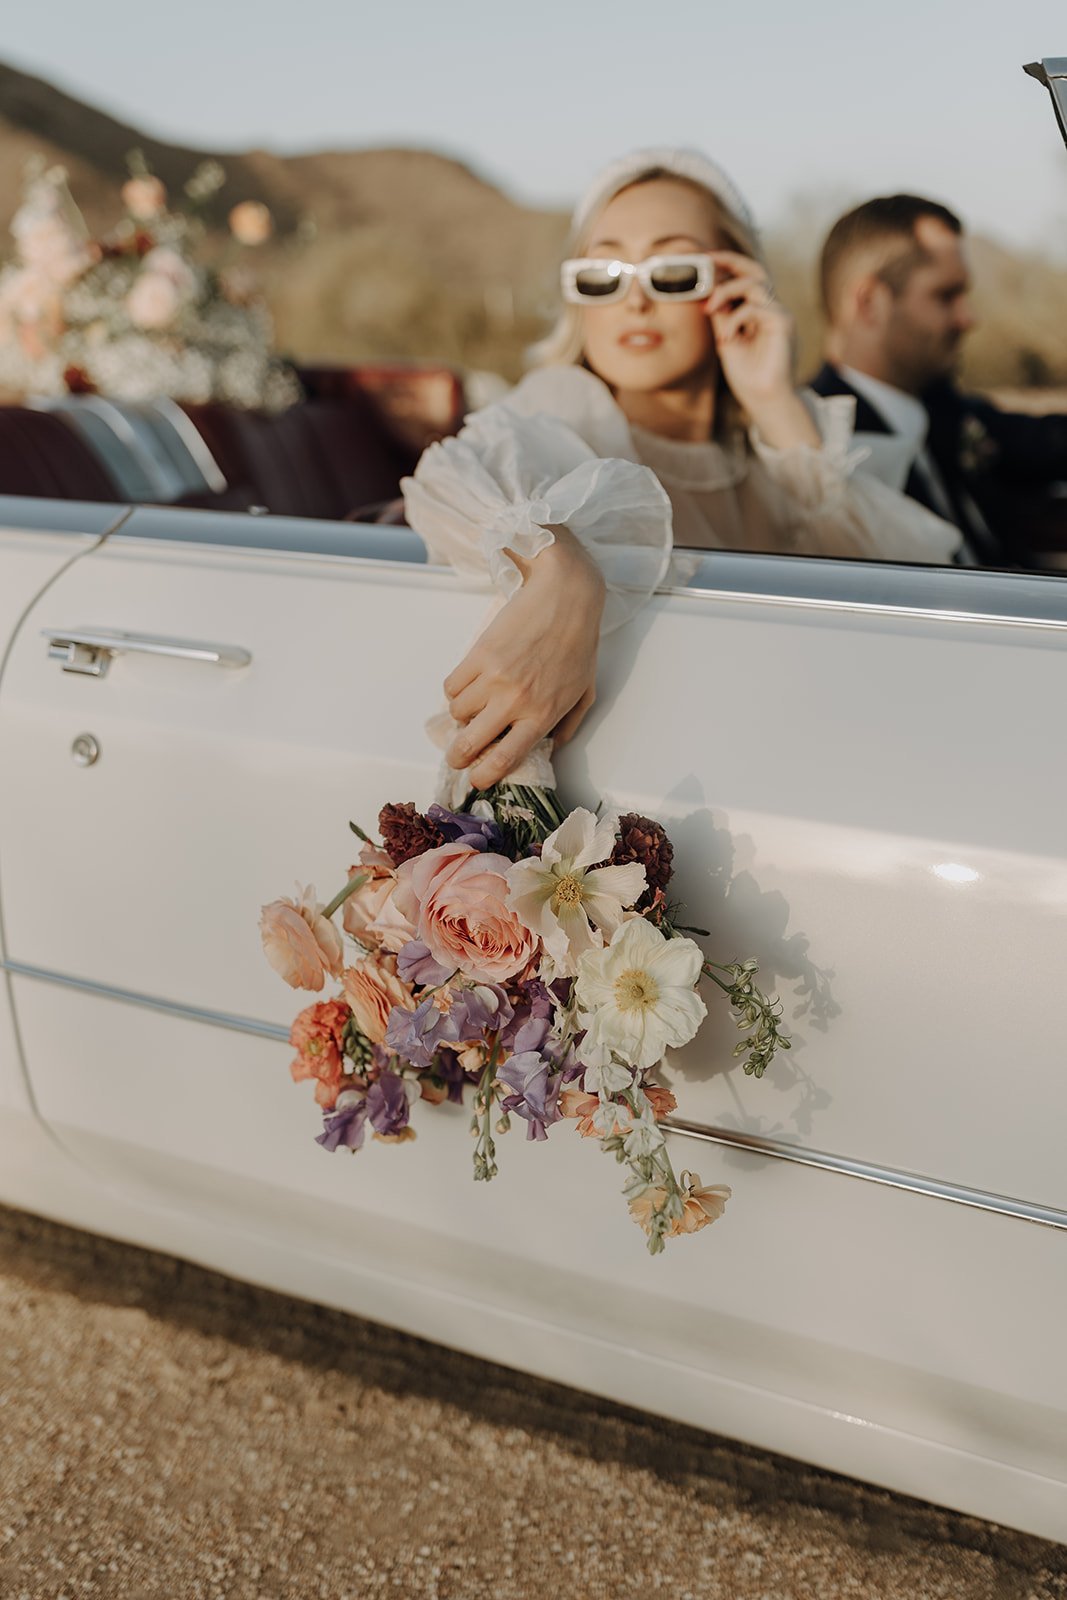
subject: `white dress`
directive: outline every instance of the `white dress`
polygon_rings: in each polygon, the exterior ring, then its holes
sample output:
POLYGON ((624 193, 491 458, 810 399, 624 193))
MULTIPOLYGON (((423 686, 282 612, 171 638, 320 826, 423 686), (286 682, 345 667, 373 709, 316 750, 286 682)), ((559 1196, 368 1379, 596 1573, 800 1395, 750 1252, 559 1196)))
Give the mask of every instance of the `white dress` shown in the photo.
MULTIPOLYGON (((684 442, 661 437, 629 423, 604 381, 579 365, 536 369, 505 397, 468 416, 460 434, 431 445, 402 486, 408 523, 424 540, 431 563, 448 564, 508 599, 523 581, 508 549, 529 561, 554 540, 553 526, 566 526, 596 560, 605 576, 607 594, 601 632, 610 631, 634 615, 658 587, 691 576, 695 559, 682 551, 725 549, 931 563, 949 562, 960 543, 959 531, 869 473, 858 471, 868 454, 852 446, 854 399, 803 394, 823 438, 823 447, 770 448, 754 430, 726 441, 684 442)), ((548 741, 515 781, 551 783, 548 741)), ((429 725, 434 742, 444 745, 456 728, 447 715, 429 725)), ((453 801, 467 791, 465 775, 455 775, 447 784, 453 801)))
POLYGON ((725 442, 676 442, 630 424, 603 381, 580 366, 557 366, 532 371, 508 396, 470 415, 459 435, 431 445, 402 486, 408 523, 423 537, 431 560, 488 581, 507 598, 520 586, 521 577, 506 548, 530 560, 552 541, 551 525, 565 525, 599 562, 608 586, 604 632, 627 620, 668 577, 673 549, 764 551, 928 563, 947 563, 961 543, 958 530, 862 469, 867 452, 852 447, 854 399, 803 394, 823 438, 823 447, 771 448, 753 431, 725 442))

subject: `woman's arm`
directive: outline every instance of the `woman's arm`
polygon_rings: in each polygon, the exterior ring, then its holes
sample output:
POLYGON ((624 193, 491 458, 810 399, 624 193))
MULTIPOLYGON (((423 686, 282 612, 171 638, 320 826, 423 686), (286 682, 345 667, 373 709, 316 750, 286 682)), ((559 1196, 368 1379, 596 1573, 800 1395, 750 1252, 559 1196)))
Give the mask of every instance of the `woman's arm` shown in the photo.
POLYGON ((549 733, 558 745, 573 735, 595 699, 596 652, 607 586, 600 567, 565 526, 554 525, 554 541, 529 562, 510 549, 508 553, 522 572, 522 586, 495 616, 471 649, 443 684, 453 719, 464 726, 445 752, 448 763, 456 770, 470 769, 471 784, 483 789, 505 777, 549 733))

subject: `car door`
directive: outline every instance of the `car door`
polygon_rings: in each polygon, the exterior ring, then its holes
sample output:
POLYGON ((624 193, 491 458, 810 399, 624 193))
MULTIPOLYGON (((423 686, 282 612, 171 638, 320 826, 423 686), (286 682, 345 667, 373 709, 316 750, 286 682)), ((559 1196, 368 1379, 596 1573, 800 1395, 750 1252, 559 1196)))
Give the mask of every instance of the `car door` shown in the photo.
MULTIPOLYGON (((7 655, 21 619, 36 599, 66 569, 89 552, 130 514, 127 506, 85 505, 4 497, 0 525, 0 683, 7 655)), ((17 1044, 9 989, 6 979, 0 986, 0 1114, 12 1117, 29 1114, 31 1103, 17 1044)), ((0 763, 0 785, 17 782, 17 769, 0 763)), ((3 924, 0 916, 0 954, 3 949, 3 924)))
POLYGON ((732 1059, 732 1020, 717 1001, 700 1039, 669 1066, 679 1096, 675 1161, 735 1190, 723 1224, 646 1267, 611 1165, 565 1127, 542 1148, 509 1138, 492 1195, 468 1181, 467 1113, 445 1106, 420 1117, 415 1146, 366 1148, 355 1163, 321 1151, 310 1093, 288 1082, 286 1028, 306 997, 286 991, 262 960, 257 907, 308 878, 328 897, 353 859, 349 818, 371 831, 384 800, 430 800, 437 757, 422 731, 444 675, 477 630, 487 599, 455 576, 421 566, 404 531, 144 510, 52 585, 18 629, 0 694, 0 761, 33 778, 0 794, 0 867, 11 986, 39 1110, 64 1145, 141 1208, 129 1235, 153 1241, 152 1207, 212 1221, 218 1245, 195 1233, 200 1258, 555 1377, 938 1499, 951 1460, 956 1505, 1001 1516, 1013 1492, 1036 1531, 1067 1505, 1061 1444, 1067 1404, 1057 1331, 1064 1321, 1064 1086, 1056 1038, 1067 880, 1063 758, 1053 729, 1067 693, 1067 605, 1060 579, 719 555, 604 644, 601 701, 558 768, 565 797, 658 815, 675 839, 682 921, 707 929, 714 958, 759 957, 763 983, 780 991, 794 1049, 757 1083, 732 1059), (62 670, 49 639, 128 635, 104 676, 62 670))

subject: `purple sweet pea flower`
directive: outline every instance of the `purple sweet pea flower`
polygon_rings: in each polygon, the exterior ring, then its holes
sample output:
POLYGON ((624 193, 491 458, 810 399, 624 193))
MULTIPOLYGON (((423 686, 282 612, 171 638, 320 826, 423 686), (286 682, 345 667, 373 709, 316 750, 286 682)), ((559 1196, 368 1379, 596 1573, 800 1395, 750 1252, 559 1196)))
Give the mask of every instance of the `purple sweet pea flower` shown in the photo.
POLYGON ((456 842, 475 850, 499 853, 503 850, 504 836, 496 822, 478 817, 470 813, 454 813, 435 803, 428 808, 427 817, 439 827, 447 843, 456 842))
MULTIPOLYGON (((561 1083, 561 1075, 538 1049, 528 1049, 512 1055, 497 1072, 498 1078, 514 1091, 500 1102, 505 1112, 513 1111, 527 1122, 527 1138, 531 1140, 547 1139, 547 1127, 561 1118, 557 1105, 561 1083)), ((527 1027, 538 1028, 541 1024, 534 1022, 527 1027)))
POLYGON ((413 1065, 423 1070, 428 1070, 441 1045, 454 1045, 478 1039, 507 1025, 512 1019, 513 1011, 506 993, 499 985, 444 986, 425 998, 413 1012, 395 1006, 389 1017, 385 1039, 386 1045, 413 1065))
POLYGON ((408 1126, 410 1107, 403 1080, 394 1073, 386 1071, 369 1088, 366 1100, 367 1117, 375 1131, 382 1134, 397 1134, 408 1126))
POLYGON ((342 1145, 354 1151, 360 1149, 364 1141, 366 1119, 368 1107, 366 1098, 355 1099, 354 1095, 348 1104, 334 1112, 325 1114, 323 1131, 315 1140, 332 1154, 342 1145))
POLYGON ((518 1035, 530 1019, 551 1021, 557 1003, 552 991, 536 978, 512 988, 513 1017, 501 1033, 501 1045, 508 1052, 537 1047, 516 1043, 518 1035))
POLYGON ((413 940, 403 946, 397 955, 397 971, 402 980, 420 987, 437 987, 453 976, 454 969, 445 968, 433 958, 427 945, 423 941, 413 940))

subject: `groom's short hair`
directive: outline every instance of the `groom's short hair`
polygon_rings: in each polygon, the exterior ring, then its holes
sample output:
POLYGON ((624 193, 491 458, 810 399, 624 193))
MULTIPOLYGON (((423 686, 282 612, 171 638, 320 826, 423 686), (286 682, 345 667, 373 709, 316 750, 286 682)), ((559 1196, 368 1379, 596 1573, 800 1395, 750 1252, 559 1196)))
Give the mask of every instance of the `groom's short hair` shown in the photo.
POLYGON ((958 236, 964 231, 959 219, 947 206, 909 193, 871 199, 843 215, 832 227, 823 246, 820 262, 820 285, 823 307, 828 319, 833 323, 842 288, 857 257, 864 256, 866 270, 874 271, 897 294, 903 289, 912 271, 929 258, 916 237, 916 225, 922 218, 933 217, 958 236))

